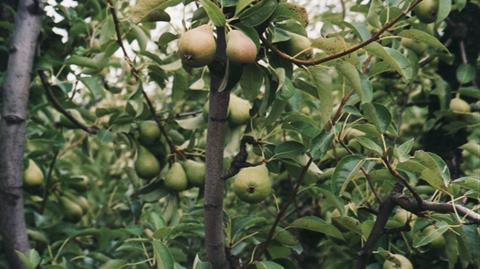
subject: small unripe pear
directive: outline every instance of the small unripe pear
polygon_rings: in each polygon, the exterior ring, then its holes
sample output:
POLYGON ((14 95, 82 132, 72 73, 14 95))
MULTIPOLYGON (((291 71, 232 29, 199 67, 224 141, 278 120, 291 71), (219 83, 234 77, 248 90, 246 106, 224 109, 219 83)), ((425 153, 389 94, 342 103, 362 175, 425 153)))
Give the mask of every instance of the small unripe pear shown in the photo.
POLYGON ((64 216, 69 220, 75 222, 79 221, 83 215, 83 211, 82 207, 70 199, 64 196, 63 196, 61 197, 60 198, 60 202, 64 211, 64 216))
POLYGON ((156 122, 152 120, 148 121, 144 121, 140 123, 139 128, 140 135, 139 138, 140 142, 144 145, 151 145, 160 137, 161 133, 159 128, 156 122))
POLYGON ((226 53, 229 60, 236 63, 251 63, 255 62, 257 54, 257 48, 254 42, 245 34, 239 30, 233 30, 228 33, 226 48, 226 53))
POLYGON ((301 35, 294 33, 289 33, 290 39, 288 42, 288 51, 291 56, 297 56, 298 58, 307 59, 312 57, 312 43, 310 39, 302 35, 301 35))
POLYGON ((235 176, 233 184, 233 189, 236 195, 243 201, 250 203, 258 203, 266 199, 270 194, 272 190, 272 183, 270 178, 268 174, 268 170, 266 165, 258 165, 260 166, 249 167, 241 169, 239 173, 235 176))
POLYGON ((212 62, 215 56, 216 48, 216 44, 212 29, 209 25, 203 25, 185 32, 180 38, 178 43, 179 49, 180 58, 182 59, 182 62, 192 67, 199 67, 207 65, 212 62))
POLYGON ((450 110, 454 112, 455 113, 469 113, 471 110, 470 106, 467 102, 462 99, 458 97, 457 97, 455 98, 454 98, 450 101, 449 106, 450 110))
POLYGON ((158 161, 153 154, 148 151, 148 150, 141 146, 140 145, 139 150, 135 164, 135 169, 138 176, 144 179, 150 179, 156 176, 160 173, 160 165, 158 161))
POLYGON ((167 188, 173 191, 182 191, 187 189, 188 185, 188 180, 185 171, 182 166, 179 162, 176 162, 172 164, 172 165, 165 175, 165 179, 164 183, 167 188))
POLYGON ((42 171, 39 167, 34 161, 30 159, 28 163, 28 167, 25 169, 23 174, 24 178, 24 184, 29 187, 33 187, 42 185, 44 181, 44 175, 42 171))
POLYGON ((251 105, 248 100, 243 99, 231 93, 230 98, 228 110, 229 112, 229 119, 232 124, 237 125, 241 125, 247 122, 250 118, 250 113, 251 105))
POLYGON ((205 163, 197 161, 192 160, 188 160, 184 162, 184 166, 187 177, 189 182, 194 186, 199 186, 197 187, 203 186, 205 178, 206 172, 206 170, 205 163))
POLYGON ((437 18, 439 2, 438 0, 423 0, 415 7, 414 12, 417 17, 421 22, 426 23, 430 23, 434 22, 437 18))
POLYGON ((383 269, 413 269, 413 265, 411 263, 409 259, 402 255, 398 254, 393 254, 385 260, 383 267, 383 269))

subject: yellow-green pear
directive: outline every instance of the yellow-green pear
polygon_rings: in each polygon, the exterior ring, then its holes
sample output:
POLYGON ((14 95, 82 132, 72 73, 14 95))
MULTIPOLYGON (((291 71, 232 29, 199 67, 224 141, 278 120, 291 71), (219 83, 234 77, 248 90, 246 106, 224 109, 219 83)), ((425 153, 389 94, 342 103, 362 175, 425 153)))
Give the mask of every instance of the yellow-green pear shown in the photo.
POLYGON ((227 56, 230 61, 237 63, 251 63, 255 62, 257 54, 257 48, 255 44, 246 34, 239 30, 233 30, 228 33, 227 39, 226 52, 227 56))
POLYGON ((190 30, 181 35, 178 45, 179 47, 179 54, 182 62, 189 66, 194 67, 199 67, 207 65, 212 62, 215 56, 216 48, 216 43, 211 26, 207 25, 203 25, 196 28, 190 30))
POLYGON ((197 161, 191 160, 186 160, 184 163, 185 172, 189 181, 191 185, 196 186, 198 187, 203 186, 205 178, 206 172, 206 167, 204 162, 197 161))
POLYGON ((413 269, 413 265, 411 263, 409 259, 402 255, 398 254, 393 254, 388 257, 385 261, 383 265, 383 269, 413 269))
POLYGON ((266 165, 258 165, 260 166, 249 167, 241 169, 239 173, 234 177, 233 188, 236 195, 243 201, 250 203, 258 203, 264 200, 271 194, 272 190, 272 183, 270 178, 268 172, 266 165))
POLYGON ((471 110, 470 106, 467 102, 462 99, 458 97, 451 99, 450 104, 449 102, 449 107, 452 112, 461 114, 464 113, 469 113, 471 110))
POLYGON ((28 163, 28 167, 25 169, 23 174, 24 184, 29 187, 34 187, 42 185, 44 181, 44 175, 42 171, 38 165, 32 160, 30 159, 28 163))
POLYGON ((419 42, 415 40, 408 38, 402 38, 401 41, 401 45, 404 47, 413 51, 418 55, 422 55, 426 50, 428 47, 425 43, 419 42))
POLYGON ((64 215, 68 220, 76 222, 80 220, 84 213, 82 207, 67 197, 63 196, 61 197, 60 198, 60 202, 64 210, 63 213, 64 215))
POLYGON ((291 32, 287 34, 291 37, 287 44, 288 52, 291 56, 295 56, 302 59, 307 59, 312 57, 312 44, 311 40, 307 37, 294 33, 291 32))
MULTIPOLYGON (((443 248, 445 245, 445 237, 442 235, 444 234, 436 234, 433 239, 430 243, 430 247, 431 246, 436 249, 441 248, 443 248)), ((433 233, 438 229, 433 225, 428 225, 424 230, 424 234, 427 236, 433 236, 433 233)))
POLYGON ((426 23, 430 23, 434 22, 437 18, 439 4, 438 0, 423 0, 415 7, 414 12, 417 17, 421 22, 426 23))
POLYGON ((228 108, 229 114, 229 118, 230 122, 234 125, 241 125, 246 123, 250 118, 250 110, 252 107, 248 100, 243 99, 233 94, 231 94, 228 108))
POLYGON ((139 146, 139 150, 136 161, 135 162, 135 170, 138 176, 144 179, 150 179, 158 175, 159 174, 161 169, 158 161, 153 154, 149 152, 145 147, 139 146))
POLYGON ((165 179, 164 183, 167 188, 173 191, 182 191, 187 189, 188 185, 188 181, 187 176, 184 169, 180 163, 175 161, 165 175, 165 179))
POLYGON ((159 138, 160 138, 161 133, 159 128, 156 122, 152 120, 148 120, 150 121, 144 121, 140 123, 139 127, 139 131, 140 133, 139 138, 140 142, 144 145, 152 145, 159 138))

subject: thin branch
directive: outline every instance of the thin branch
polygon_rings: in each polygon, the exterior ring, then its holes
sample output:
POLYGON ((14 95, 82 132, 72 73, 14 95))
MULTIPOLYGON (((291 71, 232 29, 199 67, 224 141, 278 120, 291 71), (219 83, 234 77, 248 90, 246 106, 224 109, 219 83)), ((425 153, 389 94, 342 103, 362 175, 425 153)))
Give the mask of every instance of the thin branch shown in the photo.
POLYGON ((46 207, 47 202, 48 198, 49 187, 51 180, 55 164, 57 160, 59 153, 58 149, 54 154, 54 155, 50 163, 48 172, 46 177, 45 182, 42 200, 41 212, 43 213, 46 207))
POLYGON ((342 113, 343 108, 346 104, 348 100, 353 94, 354 92, 352 91, 350 92, 342 98, 341 102, 335 113, 327 123, 325 127, 325 131, 326 129, 327 131, 331 129, 339 119, 342 113))
MULTIPOLYGON (((122 40, 122 36, 120 28, 120 23, 116 11, 115 7, 112 0, 107 0, 114 24, 116 35, 116 42, 120 47, 124 55, 124 57, 131 69, 134 77, 137 82, 141 81, 140 74, 139 70, 137 70, 129 56, 124 45, 122 40)), ((185 157, 184 153, 178 150, 176 146, 172 141, 168 135, 163 125, 156 115, 156 111, 150 99, 144 89, 140 87, 140 89, 149 109, 150 113, 151 113, 153 118, 157 124, 161 132, 170 148, 171 152, 178 154, 183 157, 185 157)))
POLYGON ((376 33, 370 38, 342 52, 331 55, 323 58, 311 60, 304 60, 298 59, 282 51, 268 41, 265 37, 261 35, 260 38, 265 45, 279 56, 284 59, 298 65, 302 65, 306 66, 313 65, 317 65, 323 63, 340 58, 356 51, 380 39, 381 35, 388 30, 417 6, 422 0, 417 0, 404 12, 403 12, 391 21, 387 23, 376 33))
POLYGON ((39 76, 41 80, 41 82, 44 88, 48 99, 52 104, 55 109, 62 114, 71 122, 79 128, 90 134, 95 134, 98 132, 98 128, 95 126, 87 126, 82 123, 70 114, 66 109, 62 107, 61 103, 57 100, 52 92, 51 87, 45 74, 43 71, 38 71, 39 76))
POLYGON ((310 157, 306 165, 303 167, 298 179, 297 183, 289 199, 282 207, 278 213, 269 231, 266 239, 259 247, 258 251, 256 252, 254 260, 259 260, 263 254, 264 254, 272 240, 275 234, 276 229, 278 225, 284 216, 288 208, 295 200, 299 189, 304 179, 309 167, 313 161, 313 157, 310 157))
POLYGON ((390 163, 386 158, 381 159, 383 160, 388 169, 391 174, 402 182, 402 183, 409 191, 413 196, 417 202, 419 206, 421 206, 423 202, 422 198, 419 195, 408 182, 408 180, 397 171, 390 163))
POLYGON ((432 202, 423 200, 420 206, 417 201, 409 198, 403 195, 399 194, 393 197, 394 200, 398 205, 406 210, 416 214, 426 211, 430 211, 440 213, 455 213, 457 212, 464 217, 475 223, 480 224, 480 214, 466 207, 459 204, 443 203, 432 202))
POLYGON ((258 144, 254 137, 250 136, 246 135, 248 136, 243 136, 240 142, 240 149, 238 153, 234 156, 233 160, 229 169, 222 175, 222 179, 225 180, 236 175, 242 168, 250 167, 260 165, 266 162, 263 161, 255 164, 253 164, 246 162, 246 161, 248 157, 248 153, 246 148, 246 144, 256 145, 258 144))

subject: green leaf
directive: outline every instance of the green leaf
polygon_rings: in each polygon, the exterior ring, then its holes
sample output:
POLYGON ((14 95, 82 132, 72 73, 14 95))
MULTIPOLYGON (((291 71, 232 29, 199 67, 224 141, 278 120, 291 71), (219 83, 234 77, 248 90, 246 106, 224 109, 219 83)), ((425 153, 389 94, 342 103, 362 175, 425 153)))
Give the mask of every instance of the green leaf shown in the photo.
POLYGON ((453 184, 458 185, 468 190, 471 190, 476 192, 480 194, 480 177, 466 176, 467 177, 463 177, 456 179, 450 183, 453 184))
POLYGON ((405 142, 399 146, 395 146, 394 151, 395 156, 399 159, 400 162, 404 162, 409 160, 410 159, 410 155, 409 154, 413 147, 415 140, 416 139, 412 138, 411 139, 405 142))
POLYGON ((243 71, 240 82, 240 85, 242 89, 242 93, 250 100, 254 100, 258 95, 262 86, 263 82, 263 71, 260 67, 255 64, 251 64, 243 66, 243 71))
POLYGON ((447 223, 443 221, 436 225, 437 226, 435 230, 431 233, 427 235, 416 236, 414 239, 413 243, 413 247, 416 248, 427 245, 439 237, 443 235, 449 228, 448 224, 447 223))
POLYGON ((476 68, 471 65, 467 64, 463 64, 459 65, 456 71, 456 77, 459 83, 461 84, 465 84, 471 82, 475 77, 476 70, 474 69, 476 68))
POLYGON ((383 154, 383 150, 382 147, 377 144, 372 140, 364 136, 362 137, 357 137, 356 140, 357 141, 364 147, 376 153, 380 156, 384 155, 383 154))
POLYGON ((451 10, 452 6, 452 0, 440 0, 442 1, 438 1, 438 10, 436 22, 440 22, 447 18, 451 10))
POLYGON ((432 153, 420 150, 415 152, 415 159, 419 161, 423 165, 427 168, 421 172, 421 177, 431 185, 438 189, 445 190, 450 180, 450 172, 446 163, 437 155, 432 153))
POLYGON ((413 75, 413 70, 411 66, 409 61, 399 51, 387 47, 383 47, 382 45, 377 42, 373 42, 368 45, 365 48, 369 53, 379 58, 388 63, 391 68, 401 74, 405 79, 409 80, 413 75))
POLYGON ((211 21, 213 22, 215 26, 219 27, 224 25, 226 21, 225 17, 220 7, 210 0, 199 0, 206 12, 211 21))
POLYGON ((360 166, 359 164, 362 162, 362 156, 358 155, 350 155, 343 157, 337 165, 333 174, 331 178, 331 186, 334 193, 337 193, 337 183, 342 183, 350 179, 351 176, 356 173, 360 166))
POLYGON ((175 120, 180 127, 187 130, 194 130, 199 128, 204 127, 205 123, 205 119, 202 113, 200 113, 200 114, 194 117, 187 118, 185 119, 181 119, 175 120))
POLYGON ((398 35, 404 37, 412 39, 419 42, 423 42, 434 48, 440 49, 444 50, 448 52, 448 50, 438 39, 431 35, 423 31, 415 29, 408 29, 400 32, 398 35))
POLYGON ((331 236, 338 239, 344 240, 344 238, 341 232, 333 225, 324 221, 324 220, 318 217, 314 216, 307 216, 295 220, 290 226, 290 227, 307 230, 318 232, 322 233, 326 235, 331 236))
POLYGON ((176 5, 182 2, 182 0, 139 0, 136 5, 131 8, 130 13, 132 20, 136 23, 142 22, 165 21, 169 21, 170 17, 164 10, 168 7, 176 5))
POLYGON ((322 159, 327 151, 329 150, 332 145, 334 137, 334 133, 332 132, 322 132, 314 138, 313 137, 311 149, 311 154, 314 159, 322 159))
POLYGON ((366 103, 361 106, 363 113, 363 114, 368 121, 375 125, 380 132, 383 133, 385 132, 390 124, 391 120, 391 115, 387 108, 386 108, 382 105, 378 104, 366 103))
POLYGON ((257 261, 256 263, 255 261, 256 269, 283 269, 285 268, 281 265, 271 261, 257 261))
POLYGON ((454 268, 459 256, 459 248, 457 238, 453 232, 449 231, 448 231, 444 233, 444 235, 446 244, 445 245, 445 250, 448 261, 449 267, 449 269, 453 269, 454 268))
POLYGON ((277 0, 262 0, 262 1, 249 8, 240 14, 239 18, 243 24, 250 27, 254 27, 259 25, 268 19, 272 15, 275 10, 277 6, 277 0))
POLYGON ((237 15, 253 2, 255 0, 239 0, 236 6, 235 13, 235 15, 237 15))
POLYGON ((153 240, 152 243, 154 254, 155 262, 156 260, 157 269, 174 269, 174 261, 170 251, 167 246, 164 245, 161 241, 157 240, 153 240))
POLYGON ((275 155, 276 158, 281 159, 288 159, 296 161, 298 161, 301 156, 303 157, 304 151, 305 153, 305 149, 304 145, 298 142, 292 141, 287 141, 276 146, 274 151, 275 155))
POLYGON ((363 103, 367 103, 372 101, 372 95, 368 92, 364 91, 364 89, 362 85, 362 81, 360 77, 360 75, 358 71, 354 65, 347 61, 342 61, 335 66, 339 73, 343 75, 354 90, 361 98, 362 105, 363 103))
POLYGON ((119 268, 123 266, 128 262, 122 259, 112 259, 110 260, 109 260, 103 264, 102 265, 99 269, 115 269, 119 268))
POLYGON ((16 253, 18 257, 21 261, 23 265, 24 265, 26 269, 35 269, 40 264, 41 260, 41 258, 39 254, 35 249, 32 249, 24 253, 16 250, 16 253))

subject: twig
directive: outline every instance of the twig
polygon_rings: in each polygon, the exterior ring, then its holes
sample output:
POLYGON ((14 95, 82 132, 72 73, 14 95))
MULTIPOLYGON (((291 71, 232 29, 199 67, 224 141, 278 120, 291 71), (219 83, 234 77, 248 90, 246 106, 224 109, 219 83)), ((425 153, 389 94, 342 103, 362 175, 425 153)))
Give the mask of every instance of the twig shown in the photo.
POLYGON ((307 66, 312 65, 316 65, 340 58, 356 51, 368 45, 373 42, 377 41, 383 33, 387 31, 403 17, 407 15, 407 13, 413 10, 422 0, 417 0, 404 12, 403 12, 391 21, 386 24, 376 33, 370 38, 342 52, 331 55, 323 58, 312 60, 304 60, 298 59, 282 51, 268 41, 265 37, 261 35, 260 38, 265 45, 279 56, 284 59, 298 65, 302 65, 307 66))
POLYGON ((45 212, 44 211, 46 207, 50 182, 52 177, 52 175, 57 158, 59 154, 59 151, 57 150, 54 155, 50 163, 48 172, 46 177, 44 189, 43 194, 42 206, 41 207, 41 212, 45 212))
POLYGON ((246 135, 248 136, 243 136, 240 143, 240 149, 238 153, 234 156, 233 160, 229 169, 225 172, 224 173, 221 178, 225 180, 236 175, 240 170, 242 168, 255 166, 260 165, 264 163, 263 161, 255 164, 253 164, 246 162, 248 155, 247 149, 246 148, 246 144, 249 144, 254 145, 258 144, 256 140, 251 136, 246 135))
POLYGON ((95 126, 86 126, 80 122, 67 111, 63 108, 59 101, 56 99, 51 90, 50 85, 46 76, 43 71, 38 71, 39 76, 46 93, 47 97, 52 104, 55 109, 61 113, 70 121, 78 127, 86 132, 90 134, 96 134, 98 130, 99 129, 95 126))
POLYGON ((341 102, 335 113, 327 123, 325 127, 325 131, 326 129, 327 131, 331 129, 339 119, 341 115, 343 108, 347 102, 349 98, 353 95, 354 92, 352 91, 350 92, 342 98, 341 102))
POLYGON ((402 183, 411 193, 417 202, 419 206, 421 206, 423 202, 422 198, 419 195, 408 182, 408 180, 399 173, 390 163, 386 158, 384 158, 382 159, 391 174, 402 182, 402 183))
POLYGON ((275 234, 276 229, 279 223, 285 214, 288 208, 295 200, 299 189, 305 177, 307 171, 309 167, 313 161, 313 157, 310 157, 307 163, 303 168, 300 174, 296 185, 288 201, 282 207, 278 213, 269 231, 266 239, 259 247, 258 251, 256 252, 254 260, 260 259, 267 249, 269 245, 275 234))
MULTIPOLYGON (((114 23, 116 35, 116 40, 122 51, 125 59, 130 67, 132 71, 132 73, 135 78, 137 82, 141 80, 139 72, 135 67, 132 61, 128 55, 126 49, 123 45, 119 19, 118 19, 114 5, 112 0, 107 0, 109 7, 110 13, 112 14, 112 18, 114 23)), ((149 109, 150 113, 151 113, 153 118, 157 124, 169 147, 171 151, 185 158, 184 152, 178 150, 176 146, 171 140, 166 131, 163 125, 156 115, 156 111, 152 103, 144 89, 140 87, 140 89, 149 109)))

